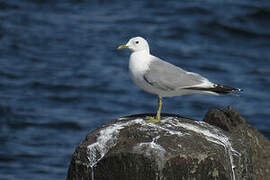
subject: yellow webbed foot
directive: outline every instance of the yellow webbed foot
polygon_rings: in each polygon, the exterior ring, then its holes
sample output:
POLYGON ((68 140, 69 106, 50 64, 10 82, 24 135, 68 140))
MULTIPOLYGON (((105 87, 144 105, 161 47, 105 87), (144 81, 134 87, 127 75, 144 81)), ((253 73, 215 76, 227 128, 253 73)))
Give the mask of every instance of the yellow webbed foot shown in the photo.
POLYGON ((161 120, 150 116, 146 116, 145 119, 150 122, 155 123, 161 122, 159 121, 161 120))

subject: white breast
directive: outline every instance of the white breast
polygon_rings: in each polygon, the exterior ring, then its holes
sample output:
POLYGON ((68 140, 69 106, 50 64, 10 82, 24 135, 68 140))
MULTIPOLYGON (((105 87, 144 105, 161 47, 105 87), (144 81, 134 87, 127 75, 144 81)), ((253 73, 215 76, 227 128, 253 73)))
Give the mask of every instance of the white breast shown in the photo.
POLYGON ((161 94, 161 91, 152 87, 152 86, 147 83, 144 79, 144 73, 149 69, 149 65, 152 59, 152 57, 149 53, 141 52, 135 52, 131 54, 129 63, 129 67, 130 75, 135 84, 144 90, 150 93, 157 94, 157 95, 161 94))
POLYGON ((142 52, 135 52, 131 54, 129 64, 129 68, 132 78, 137 78, 141 77, 144 72, 148 70, 149 67, 150 59, 148 55, 142 52))

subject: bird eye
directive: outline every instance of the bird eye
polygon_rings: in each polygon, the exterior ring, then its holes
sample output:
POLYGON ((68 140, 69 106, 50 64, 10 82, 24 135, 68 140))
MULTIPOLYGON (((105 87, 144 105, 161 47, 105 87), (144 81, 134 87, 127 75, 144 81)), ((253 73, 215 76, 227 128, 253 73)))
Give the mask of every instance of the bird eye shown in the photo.
POLYGON ((135 41, 136 44, 139 44, 139 41, 135 41))

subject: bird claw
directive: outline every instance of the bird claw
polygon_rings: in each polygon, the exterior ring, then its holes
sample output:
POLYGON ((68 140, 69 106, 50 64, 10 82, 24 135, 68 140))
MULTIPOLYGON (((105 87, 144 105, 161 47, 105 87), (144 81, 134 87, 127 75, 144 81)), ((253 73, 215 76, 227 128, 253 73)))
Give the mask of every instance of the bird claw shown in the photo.
POLYGON ((160 121, 160 120, 156 118, 150 116, 146 116, 145 119, 150 122, 155 123, 161 122, 160 121))

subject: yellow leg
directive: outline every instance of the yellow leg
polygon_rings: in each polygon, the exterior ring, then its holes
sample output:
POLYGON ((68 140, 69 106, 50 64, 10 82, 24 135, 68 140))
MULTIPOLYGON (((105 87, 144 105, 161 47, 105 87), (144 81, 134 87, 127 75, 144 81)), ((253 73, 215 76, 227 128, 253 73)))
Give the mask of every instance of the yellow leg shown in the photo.
POLYGON ((156 118, 147 116, 146 119, 151 122, 156 123, 160 122, 161 116, 162 102, 162 98, 160 97, 158 97, 158 108, 156 116, 156 118))
POLYGON ((156 116, 156 118, 159 122, 160 120, 161 115, 160 117, 161 114, 162 104, 162 99, 163 98, 159 97, 158 102, 158 110, 156 116))

